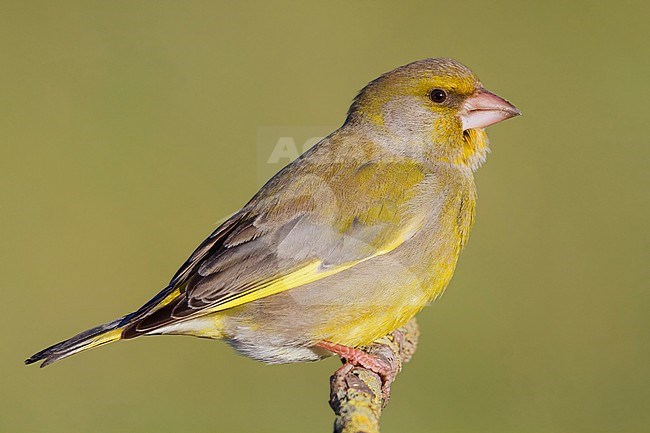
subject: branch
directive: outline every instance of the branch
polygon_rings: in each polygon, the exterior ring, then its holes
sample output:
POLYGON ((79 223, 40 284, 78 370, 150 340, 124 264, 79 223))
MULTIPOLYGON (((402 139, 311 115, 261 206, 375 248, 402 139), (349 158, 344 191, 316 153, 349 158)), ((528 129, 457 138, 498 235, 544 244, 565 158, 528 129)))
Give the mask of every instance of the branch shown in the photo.
POLYGON ((402 365, 410 360, 416 349, 419 332, 417 321, 413 319, 405 325, 363 350, 368 353, 381 358, 392 366, 396 374, 388 378, 388 387, 384 389, 384 397, 382 397, 382 381, 379 375, 365 368, 346 365, 335 372, 330 379, 330 404, 336 415, 334 426, 334 433, 379 433, 379 420, 382 410, 386 405, 390 396, 390 383, 401 369, 402 365))

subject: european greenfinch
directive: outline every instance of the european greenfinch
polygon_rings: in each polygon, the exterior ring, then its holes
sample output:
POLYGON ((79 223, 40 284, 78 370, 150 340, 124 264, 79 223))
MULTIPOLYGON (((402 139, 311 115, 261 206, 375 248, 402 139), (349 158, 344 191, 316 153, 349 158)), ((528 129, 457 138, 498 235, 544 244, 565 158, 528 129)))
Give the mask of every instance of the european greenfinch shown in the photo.
POLYGON ((485 127, 520 114, 509 102, 484 89, 480 81, 466 66, 447 58, 418 60, 382 75, 363 88, 352 102, 344 124, 270 179, 248 203, 216 229, 191 255, 163 290, 136 311, 40 351, 27 360, 28 364, 43 360, 42 367, 84 350, 120 340, 146 335, 177 334, 225 340, 239 353, 271 364, 318 360, 334 353, 351 363, 368 367, 381 374, 383 366, 359 349, 399 328, 446 289, 473 224, 476 196, 473 172, 483 163, 489 150, 485 127))

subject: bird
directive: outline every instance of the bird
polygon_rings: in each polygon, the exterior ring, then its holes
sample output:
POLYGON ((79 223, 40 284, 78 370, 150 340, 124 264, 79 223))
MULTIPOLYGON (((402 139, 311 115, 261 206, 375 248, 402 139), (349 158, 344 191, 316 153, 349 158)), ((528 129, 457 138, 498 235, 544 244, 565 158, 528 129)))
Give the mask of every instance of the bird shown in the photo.
POLYGON ((473 174, 485 160, 490 148, 485 127, 522 114, 510 102, 485 89, 479 79, 468 67, 450 58, 428 58, 403 65, 372 80, 354 98, 343 125, 280 170, 237 212, 215 229, 196 249, 174 275, 168 285, 136 311, 44 349, 26 360, 27 365, 43 360, 41 367, 91 348, 122 340, 154 335, 186 335, 226 341, 239 354, 271 364, 314 361, 338 354, 347 365, 367 367, 388 381, 390 367, 362 349, 399 328, 443 293, 451 278, 474 221, 477 194, 473 174))

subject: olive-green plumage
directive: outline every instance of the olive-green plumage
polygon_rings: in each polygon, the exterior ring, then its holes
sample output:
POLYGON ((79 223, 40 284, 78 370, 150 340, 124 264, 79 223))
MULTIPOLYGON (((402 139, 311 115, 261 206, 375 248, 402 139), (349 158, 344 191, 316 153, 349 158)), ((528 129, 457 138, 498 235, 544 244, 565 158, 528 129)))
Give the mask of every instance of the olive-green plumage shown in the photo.
POLYGON ((268 362, 289 362, 318 359, 328 354, 315 346, 324 341, 354 347, 366 345, 396 329, 443 292, 452 276, 459 254, 473 224, 476 196, 473 172, 484 160, 489 148, 483 127, 519 113, 509 103, 484 90, 476 76, 464 66, 450 59, 426 59, 398 68, 373 81, 360 92, 351 107, 344 125, 274 176, 241 210, 230 218, 199 246, 164 290, 136 312, 37 353, 28 362, 44 359, 46 364, 94 346, 121 339, 154 334, 180 334, 223 339, 245 355, 268 362))

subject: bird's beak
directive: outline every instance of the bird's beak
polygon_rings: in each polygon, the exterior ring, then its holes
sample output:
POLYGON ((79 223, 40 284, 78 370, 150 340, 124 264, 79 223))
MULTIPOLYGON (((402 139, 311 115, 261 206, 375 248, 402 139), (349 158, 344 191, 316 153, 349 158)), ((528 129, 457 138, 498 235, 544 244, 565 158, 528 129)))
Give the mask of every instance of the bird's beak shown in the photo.
POLYGON ((483 128, 507 119, 520 115, 521 113, 516 107, 504 99, 482 88, 466 99, 459 113, 462 124, 463 130, 475 128, 483 128))

